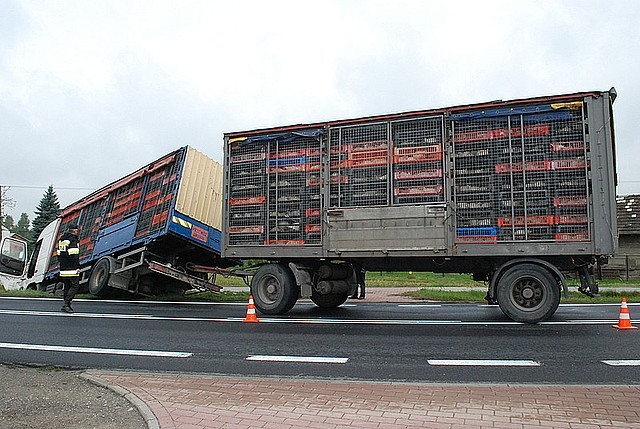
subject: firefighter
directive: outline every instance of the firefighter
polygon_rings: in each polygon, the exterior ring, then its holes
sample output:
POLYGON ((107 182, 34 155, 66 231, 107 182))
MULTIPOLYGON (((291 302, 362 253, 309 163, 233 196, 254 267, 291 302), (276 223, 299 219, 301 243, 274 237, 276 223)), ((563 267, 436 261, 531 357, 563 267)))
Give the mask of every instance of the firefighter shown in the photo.
POLYGON ((64 304, 61 310, 68 313, 73 313, 71 302, 79 289, 79 249, 78 228, 76 225, 72 225, 67 232, 63 233, 58 242, 58 258, 60 266, 60 278, 64 285, 64 304))

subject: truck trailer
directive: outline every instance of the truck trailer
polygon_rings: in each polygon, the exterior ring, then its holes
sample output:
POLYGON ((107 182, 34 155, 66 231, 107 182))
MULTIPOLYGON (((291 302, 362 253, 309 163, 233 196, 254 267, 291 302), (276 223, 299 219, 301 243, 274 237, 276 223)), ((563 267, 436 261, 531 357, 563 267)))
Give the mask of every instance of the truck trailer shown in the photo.
POLYGON ((60 217, 46 226, 36 242, 28 268, 25 283, 28 288, 54 292, 59 286, 59 266, 56 253, 58 237, 72 225, 79 226, 80 262, 80 288, 98 296, 180 294, 192 289, 218 292, 220 288, 209 281, 206 274, 189 270, 190 266, 204 263, 224 265, 220 260, 221 244, 221 208, 222 166, 191 147, 185 146, 98 190, 63 209, 60 217))
POLYGON ((568 293, 565 276, 571 273, 580 279, 579 291, 594 296, 599 291, 592 271, 617 250, 615 190, 616 178, 612 103, 617 95, 614 88, 607 92, 594 91, 478 104, 228 133, 224 134, 224 179, 222 257, 265 261, 252 278, 251 289, 257 310, 267 314, 286 314, 300 297, 309 297, 319 307, 335 307, 343 304, 365 278, 365 271, 427 271, 441 273, 467 273, 488 285, 486 299, 514 321, 534 323, 550 318, 558 308, 562 292, 568 293))

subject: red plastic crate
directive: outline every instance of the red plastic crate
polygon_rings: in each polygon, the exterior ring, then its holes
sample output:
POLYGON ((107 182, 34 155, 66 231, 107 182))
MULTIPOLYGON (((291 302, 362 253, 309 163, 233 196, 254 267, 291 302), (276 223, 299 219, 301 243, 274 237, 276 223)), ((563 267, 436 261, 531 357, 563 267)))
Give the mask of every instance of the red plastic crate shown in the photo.
POLYGON ((229 229, 229 234, 262 234, 264 231, 264 226, 259 225, 256 225, 252 226, 230 226, 229 229))
POLYGON ((319 177, 310 177, 306 179, 306 185, 309 187, 320 186, 322 183, 322 179, 319 177))
POLYGON ((307 233, 320 233, 321 231, 321 225, 317 224, 308 224, 307 226, 306 224, 305 231, 307 233))
POLYGON ((386 161, 389 152, 387 148, 383 149, 376 150, 358 151, 353 151, 349 152, 348 156, 348 160, 356 161, 377 158, 382 158, 386 161))
POLYGON ((387 165, 387 158, 385 157, 383 158, 374 158, 359 160, 351 160, 343 161, 343 165, 345 169, 361 168, 381 166, 387 165))
POLYGON ((265 245, 301 245, 305 244, 305 240, 265 240, 265 245))
POLYGON ((586 166, 585 160, 580 158, 575 159, 563 160, 558 160, 552 161, 552 170, 569 170, 584 169, 586 166))
POLYGON ((307 151, 306 148, 299 148, 295 149, 288 149, 270 152, 269 157, 271 159, 292 158, 301 157, 307 155, 307 151))
MULTIPOLYGON (((455 133, 453 139, 454 143, 462 143, 478 141, 490 140, 507 139, 509 136, 509 130, 506 128, 498 128, 500 129, 471 131, 469 132, 455 133)), ((548 135, 550 131, 550 125, 529 125, 522 130, 519 128, 515 128, 511 129, 511 137, 527 137, 548 135)))
POLYGON ((230 163, 232 164, 244 162, 260 161, 265 159, 266 157, 264 152, 255 152, 257 153, 252 153, 239 155, 235 155, 230 157, 230 163))
POLYGON ((579 151, 584 150, 585 146, 583 141, 570 141, 566 142, 559 142, 551 143, 551 150, 554 152, 558 152, 579 151))
MULTIPOLYGON (((525 163, 525 167, 526 171, 546 171, 552 169, 552 161, 545 160, 543 161, 531 161, 525 163)), ((523 166, 522 162, 519 162, 511 164, 507 163, 495 165, 495 170, 497 174, 505 173, 518 172, 522 172, 523 166)))
POLYGON ((388 151, 389 146, 389 142, 386 140, 377 140, 373 141, 354 143, 346 146, 348 152, 356 152, 378 150, 383 150, 388 151))
POLYGON ((432 195, 443 194, 443 186, 411 186, 413 187, 394 188, 394 196, 413 196, 432 195))
POLYGON ((314 209, 306 209, 305 213, 307 218, 318 217, 320 216, 320 209, 316 208, 312 208, 314 209))
POLYGON ((232 206, 255 205, 263 204, 267 201, 265 196, 254 196, 252 197, 245 197, 229 198, 229 205, 232 206))
POLYGON ((531 226, 537 226, 554 225, 554 216, 517 216, 513 218, 509 217, 502 217, 498 218, 498 226, 502 227, 517 226, 524 226, 526 220, 526 225, 531 226))
POLYGON ((589 240, 589 236, 587 232, 582 232, 580 233, 559 233, 555 234, 555 240, 560 241, 587 241, 589 240))
POLYGON ((422 170, 400 171, 396 171, 394 174, 394 178, 397 180, 408 180, 419 179, 438 178, 442 177, 442 169, 433 169, 431 170, 422 170))
POLYGON ((566 197, 555 197, 553 200, 553 205, 556 207, 565 207, 570 206, 568 207, 587 206, 587 198, 584 196, 568 196, 566 197))
POLYGON ((274 166, 268 167, 268 174, 281 173, 303 172, 307 171, 307 164, 295 164, 297 165, 279 166, 274 166))
POLYGON ((555 218, 555 223, 559 225, 579 225, 588 224, 588 219, 586 215, 556 215, 555 218))

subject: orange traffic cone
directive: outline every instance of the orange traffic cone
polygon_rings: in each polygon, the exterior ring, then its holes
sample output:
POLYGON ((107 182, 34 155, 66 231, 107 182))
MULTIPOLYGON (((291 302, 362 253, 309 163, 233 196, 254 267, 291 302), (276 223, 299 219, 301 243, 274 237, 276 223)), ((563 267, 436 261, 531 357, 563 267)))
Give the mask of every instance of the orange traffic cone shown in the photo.
POLYGON ((246 316, 243 322, 259 322, 259 320, 256 315, 256 312, 254 303, 252 295, 250 295, 249 298, 246 316))
POLYGON ((627 304, 626 298, 622 298, 620 313, 619 317, 619 321, 617 325, 613 325, 613 327, 622 330, 626 330, 639 329, 636 327, 632 326, 628 309, 627 304))

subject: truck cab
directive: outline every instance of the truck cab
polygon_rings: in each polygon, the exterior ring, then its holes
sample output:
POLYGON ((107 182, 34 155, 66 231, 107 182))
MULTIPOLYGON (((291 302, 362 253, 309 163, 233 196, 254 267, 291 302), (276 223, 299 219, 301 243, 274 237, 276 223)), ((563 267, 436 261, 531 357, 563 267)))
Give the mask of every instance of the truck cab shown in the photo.
POLYGON ((26 265, 27 257, 27 241, 15 234, 10 233, 6 228, 2 227, 2 232, 0 242, 0 284, 7 290, 14 290, 22 288, 22 281, 26 265))

